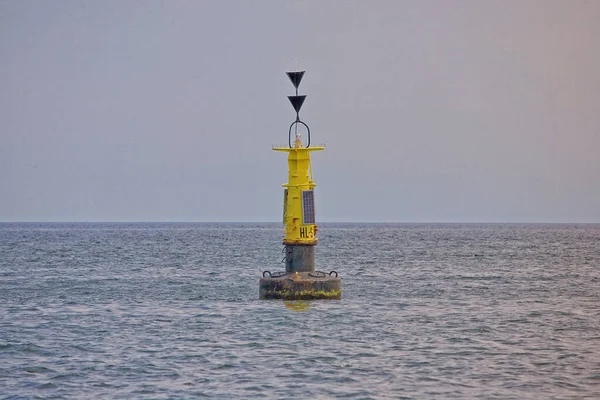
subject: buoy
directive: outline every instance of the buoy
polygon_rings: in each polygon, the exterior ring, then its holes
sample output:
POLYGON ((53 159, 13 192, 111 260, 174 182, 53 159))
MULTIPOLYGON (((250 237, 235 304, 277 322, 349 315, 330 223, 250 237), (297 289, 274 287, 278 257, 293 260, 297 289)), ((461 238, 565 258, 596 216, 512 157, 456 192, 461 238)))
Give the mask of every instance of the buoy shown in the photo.
POLYGON ((317 233, 318 228, 316 222, 314 189, 316 185, 313 179, 310 152, 325 150, 324 146, 311 146, 311 136, 310 129, 306 123, 300 120, 299 112, 307 96, 298 94, 298 87, 306 71, 296 71, 286 73, 296 90, 296 96, 287 96, 296 113, 296 119, 290 126, 288 132, 288 147, 273 146, 273 151, 288 152, 288 182, 284 184, 283 221, 285 228, 285 234, 283 239, 285 271, 272 273, 264 271, 259 283, 259 299, 309 300, 314 299, 341 299, 341 281, 336 271, 328 273, 315 270, 315 248, 318 242, 317 233), (299 126, 306 129, 306 145, 304 145, 302 135, 298 130, 299 126))

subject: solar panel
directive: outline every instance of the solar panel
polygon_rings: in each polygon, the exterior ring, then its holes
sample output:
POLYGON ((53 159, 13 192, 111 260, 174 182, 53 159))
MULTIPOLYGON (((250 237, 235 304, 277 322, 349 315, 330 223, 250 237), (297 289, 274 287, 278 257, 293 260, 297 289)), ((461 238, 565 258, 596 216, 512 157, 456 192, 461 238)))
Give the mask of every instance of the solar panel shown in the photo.
POLYGON ((283 222, 285 225, 285 219, 287 212, 287 207, 288 193, 288 189, 284 189, 284 193, 283 210, 283 222))
POLYGON ((315 224, 315 210, 314 195, 314 191, 310 190, 302 191, 303 220, 303 224, 315 224))

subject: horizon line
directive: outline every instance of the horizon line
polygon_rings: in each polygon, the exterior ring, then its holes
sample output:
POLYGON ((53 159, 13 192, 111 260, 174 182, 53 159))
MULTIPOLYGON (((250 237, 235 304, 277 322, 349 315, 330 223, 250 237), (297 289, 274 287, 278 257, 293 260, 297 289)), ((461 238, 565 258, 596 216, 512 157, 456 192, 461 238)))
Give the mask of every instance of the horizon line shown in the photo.
MULTIPOLYGON (((279 221, 196 221, 174 220, 170 221, 160 220, 71 220, 59 221, 61 220, 33 221, 24 220, 18 221, 4 221, 0 220, 0 224, 35 224, 48 223, 52 224, 89 223, 110 224, 144 223, 167 224, 171 223, 208 224, 279 224, 284 225, 279 221)), ((319 224, 600 224, 600 221, 589 221, 585 222, 577 221, 323 221, 319 224)))

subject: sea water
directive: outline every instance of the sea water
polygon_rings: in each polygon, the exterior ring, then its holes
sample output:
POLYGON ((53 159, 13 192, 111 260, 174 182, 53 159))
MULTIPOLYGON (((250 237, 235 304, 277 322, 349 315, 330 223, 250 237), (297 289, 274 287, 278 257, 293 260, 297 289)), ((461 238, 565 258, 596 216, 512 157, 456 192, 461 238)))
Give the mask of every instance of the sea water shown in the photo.
POLYGON ((318 270, 339 272, 342 282, 342 301, 283 302, 258 300, 258 280, 263 270, 284 270, 281 224, 128 223, 24 224, 0 223, 0 398, 277 398, 458 398, 500 398, 533 399, 600 398, 600 225, 420 224, 320 224, 316 261, 318 270))

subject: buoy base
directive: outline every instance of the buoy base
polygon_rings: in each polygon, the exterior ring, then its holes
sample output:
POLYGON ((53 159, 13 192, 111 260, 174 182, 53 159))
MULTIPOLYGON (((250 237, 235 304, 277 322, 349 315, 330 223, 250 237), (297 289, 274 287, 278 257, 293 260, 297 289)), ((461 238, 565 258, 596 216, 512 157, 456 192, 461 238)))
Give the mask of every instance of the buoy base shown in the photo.
POLYGON ((314 272, 303 272, 291 273, 279 276, 265 277, 261 278, 259 284, 259 299, 305 300, 328 299, 337 300, 341 299, 341 280, 337 277, 337 273, 334 275, 316 271, 314 272))

